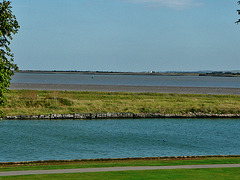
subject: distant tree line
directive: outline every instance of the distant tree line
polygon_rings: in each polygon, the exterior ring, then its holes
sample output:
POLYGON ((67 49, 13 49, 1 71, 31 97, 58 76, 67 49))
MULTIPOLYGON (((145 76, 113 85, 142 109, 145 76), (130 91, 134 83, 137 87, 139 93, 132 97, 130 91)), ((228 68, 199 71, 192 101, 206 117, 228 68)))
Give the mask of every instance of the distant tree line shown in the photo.
POLYGON ((200 73, 199 76, 214 76, 229 77, 233 77, 240 76, 240 72, 235 72, 237 73, 233 72, 229 72, 215 71, 216 72, 206 73, 200 73))

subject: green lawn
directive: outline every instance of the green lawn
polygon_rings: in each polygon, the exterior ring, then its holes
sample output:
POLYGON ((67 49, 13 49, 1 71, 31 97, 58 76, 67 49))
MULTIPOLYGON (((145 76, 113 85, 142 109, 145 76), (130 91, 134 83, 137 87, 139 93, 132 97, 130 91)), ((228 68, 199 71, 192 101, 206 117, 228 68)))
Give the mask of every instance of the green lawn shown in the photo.
MULTIPOLYGON (((84 173, 62 174, 40 175, 8 176, 10 177, 0 177, 0 179, 62 179, 240 179, 240 168, 216 168, 212 169, 187 169, 165 170, 157 170, 135 171, 108 172, 84 173)), ((199 157, 192 159, 175 159, 169 158, 158 160, 135 160, 106 160, 96 161, 92 160, 75 162, 52 162, 32 163, 23 165, 19 164, 13 165, 4 165, 0 164, 0 171, 42 170, 61 169, 81 168, 98 167, 110 167, 133 166, 163 166, 186 165, 213 164, 240 164, 240 157, 199 157)))
POLYGON ((55 180, 64 179, 79 179, 84 180, 97 179, 95 180, 104 179, 115 180, 120 179, 122 180, 125 179, 139 180, 144 179, 145 180, 158 179, 204 179, 208 180, 213 179, 225 179, 223 180, 230 179, 240 179, 240 168, 217 168, 215 169, 191 169, 161 170, 157 170, 137 171, 133 171, 111 172, 105 172, 85 173, 63 174, 41 175, 30 175, 18 176, 0 177, 0 179, 8 180, 15 179, 50 179, 52 180, 57 179, 55 180))

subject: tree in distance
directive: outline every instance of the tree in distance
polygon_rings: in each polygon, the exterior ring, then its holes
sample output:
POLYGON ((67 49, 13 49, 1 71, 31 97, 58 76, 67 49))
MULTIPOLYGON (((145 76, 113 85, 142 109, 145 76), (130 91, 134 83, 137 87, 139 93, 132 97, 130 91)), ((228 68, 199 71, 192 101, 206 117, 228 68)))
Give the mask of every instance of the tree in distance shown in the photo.
MULTIPOLYGON (((18 70, 18 68, 16 64, 14 64, 14 55, 11 51, 10 47, 10 42, 13 38, 12 39, 12 35, 17 33, 20 27, 16 19, 15 15, 12 14, 11 8, 11 2, 9 1, 3 0, 0 4, 0 107, 3 107, 6 103, 6 99, 5 94, 8 90, 7 88, 10 86, 11 76, 14 75, 14 71, 18 70)), ((0 118, 4 116, 4 112, 0 108, 0 118)))

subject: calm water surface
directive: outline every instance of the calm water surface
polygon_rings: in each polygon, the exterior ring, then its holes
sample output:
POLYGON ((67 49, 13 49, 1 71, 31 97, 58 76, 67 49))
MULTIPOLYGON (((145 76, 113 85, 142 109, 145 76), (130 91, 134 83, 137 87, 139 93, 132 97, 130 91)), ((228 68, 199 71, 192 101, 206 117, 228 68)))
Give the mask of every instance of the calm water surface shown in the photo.
POLYGON ((205 155, 227 155, 240 154, 240 119, 134 119, 128 119, 124 120, 59 120, 61 121, 49 120, 22 121, 16 120, 12 121, 4 120, 0 122, 0 162, 40 160, 78 159, 99 158, 147 157, 156 156, 205 155), (166 142, 162 141, 166 138, 166 142))
POLYGON ((199 76, 165 76, 143 75, 96 75, 92 79, 92 75, 86 74, 65 74, 63 73, 59 74, 37 73, 16 73, 12 80, 12 83, 35 83, 58 84, 78 84, 85 85, 89 84, 94 85, 125 85, 148 86, 169 86, 192 87, 223 87, 236 88, 240 88, 240 77, 221 77, 199 76))

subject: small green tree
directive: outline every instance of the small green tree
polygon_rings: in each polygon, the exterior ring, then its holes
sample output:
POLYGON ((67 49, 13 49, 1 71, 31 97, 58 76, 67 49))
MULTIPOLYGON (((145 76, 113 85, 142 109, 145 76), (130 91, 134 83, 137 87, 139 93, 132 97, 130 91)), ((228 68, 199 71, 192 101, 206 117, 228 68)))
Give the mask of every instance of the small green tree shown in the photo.
MULTIPOLYGON (((236 21, 237 25, 240 21, 240 19, 239 19, 236 21)), ((238 15, 240 15, 240 10, 237 10, 238 15)), ((239 6, 240 5, 240 1, 238 1, 239 6)))
MULTIPOLYGON (((0 107, 2 107, 6 104, 6 100, 5 93, 9 90, 7 89, 10 85, 11 77, 18 68, 16 64, 13 63, 14 59, 14 56, 9 46, 10 46, 10 42, 13 38, 12 39, 12 35, 17 33, 19 28, 20 28, 16 19, 15 15, 12 14, 11 8, 11 2, 9 1, 3 0, 0 4, 0 107)), ((2 108, 0 110, 0 117, 3 117, 4 115, 2 108)))

